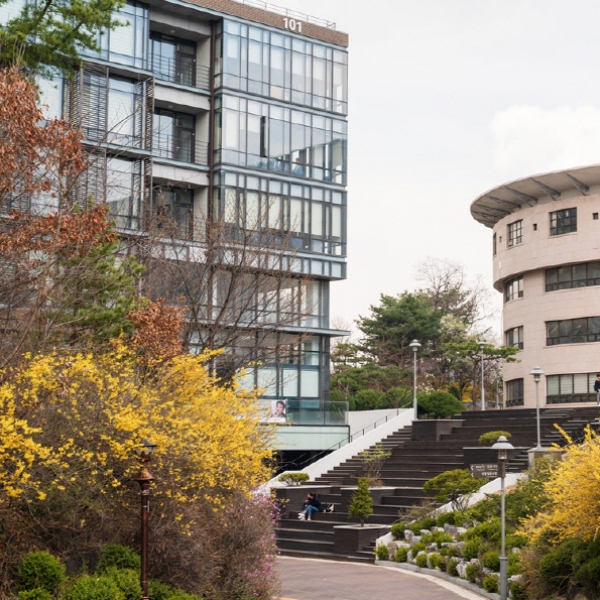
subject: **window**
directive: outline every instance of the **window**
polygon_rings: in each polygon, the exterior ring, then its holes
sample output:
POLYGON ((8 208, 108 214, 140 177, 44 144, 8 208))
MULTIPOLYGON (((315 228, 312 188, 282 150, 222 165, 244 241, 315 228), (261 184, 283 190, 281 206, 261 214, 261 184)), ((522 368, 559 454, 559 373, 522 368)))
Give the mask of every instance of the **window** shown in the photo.
POLYGON ((555 236, 577 231, 577 208, 571 208, 550 213, 550 235, 555 236))
POLYGON ((321 43, 304 40, 277 32, 225 20, 218 34, 217 46, 216 85, 314 108, 347 115, 347 81, 348 77, 347 52, 338 48, 329 47, 321 43))
POLYGON ((581 263, 552 268, 546 270, 546 291, 551 291, 581 287, 600 285, 600 261, 585 263, 581 263))
POLYGON ((524 276, 520 275, 507 281, 505 285, 505 301, 507 302, 519 298, 523 298, 523 277, 524 276))
POLYGON ((154 201, 156 209, 157 219, 157 226, 169 232, 172 230, 175 236, 186 239, 191 237, 192 233, 193 217, 193 191, 179 188, 159 188, 154 191, 154 201))
POLYGON ((547 404, 567 403, 592 402, 596 402, 596 395, 594 391, 594 383, 596 379, 596 373, 571 374, 551 375, 546 376, 546 386, 547 404))
POLYGON ((270 178, 245 176, 226 172, 223 177, 223 183, 215 188, 215 195, 219 198, 213 218, 243 229, 254 231, 265 231, 272 243, 276 241, 273 235, 278 236, 277 243, 285 243, 295 250, 338 256, 346 256, 346 196, 345 192, 275 180, 270 178))
POLYGON ((217 107, 216 120, 216 143, 215 162, 243 166, 331 183, 345 185, 347 168, 347 121, 322 116, 231 96, 223 96, 222 105, 217 107))
POLYGON ((497 250, 497 236, 495 232, 493 235, 493 256, 496 256, 497 250))
POLYGON ((146 68, 148 31, 148 9, 144 5, 132 2, 128 2, 121 10, 116 12, 114 16, 122 25, 110 30, 104 30, 95 41, 100 49, 98 53, 86 49, 83 54, 113 62, 135 66, 142 69, 146 68))
POLYGON ((506 346, 512 346, 516 347, 519 349, 523 349, 523 326, 519 326, 508 330, 505 332, 506 346))
POLYGON ((82 80, 82 99, 81 106, 77 107, 81 112, 80 117, 83 130, 87 139, 96 142, 106 142, 117 145, 138 148, 142 147, 142 127, 144 107, 143 94, 145 82, 135 82, 117 77, 107 77, 105 73, 101 74, 85 71, 82 80))
POLYGON ((195 118, 193 115, 160 109, 156 109, 155 113, 153 143, 153 153, 158 156, 188 163, 194 162, 195 156, 195 118))
POLYGON ((196 43, 178 39, 174 37, 152 32, 151 37, 151 68, 156 77, 163 80, 187 86, 196 86, 196 43))
POLYGON ((523 220, 520 220, 515 222, 508 225, 508 238, 507 242, 509 247, 511 247, 522 243, 523 220))
POLYGON ((141 193, 141 163, 137 161, 130 161, 112 157, 108 162, 106 178, 106 201, 111 218, 115 220, 117 227, 125 229, 135 229, 139 228, 141 193))
POLYGON ((523 406, 524 402, 524 381, 522 377, 518 379, 510 380, 505 383, 506 389, 506 407, 508 408, 518 406, 523 406))
POLYGON ((600 341, 600 317, 582 318, 547 322, 547 346, 563 344, 593 342, 600 341))

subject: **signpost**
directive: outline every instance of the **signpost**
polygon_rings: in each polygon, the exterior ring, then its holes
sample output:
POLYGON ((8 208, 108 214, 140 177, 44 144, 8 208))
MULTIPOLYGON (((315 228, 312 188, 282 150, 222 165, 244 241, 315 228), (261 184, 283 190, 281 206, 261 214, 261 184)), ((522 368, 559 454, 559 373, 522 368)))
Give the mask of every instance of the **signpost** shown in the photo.
POLYGON ((470 468, 471 478, 486 478, 493 479, 498 477, 498 463, 489 463, 487 464, 471 464, 470 468))

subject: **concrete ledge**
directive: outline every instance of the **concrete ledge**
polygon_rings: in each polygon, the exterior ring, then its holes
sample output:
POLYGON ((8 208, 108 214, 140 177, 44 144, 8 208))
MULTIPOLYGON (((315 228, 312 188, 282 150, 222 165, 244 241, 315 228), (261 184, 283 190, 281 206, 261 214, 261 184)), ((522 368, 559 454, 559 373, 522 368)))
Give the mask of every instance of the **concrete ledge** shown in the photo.
POLYGON ((490 600, 500 600, 499 594, 490 593, 482 588, 463 579, 451 576, 446 573, 439 571, 425 568, 421 568, 411 564, 405 563, 399 563, 391 561, 374 560, 376 565, 401 570, 419 573, 434 577, 456 585, 490 600))

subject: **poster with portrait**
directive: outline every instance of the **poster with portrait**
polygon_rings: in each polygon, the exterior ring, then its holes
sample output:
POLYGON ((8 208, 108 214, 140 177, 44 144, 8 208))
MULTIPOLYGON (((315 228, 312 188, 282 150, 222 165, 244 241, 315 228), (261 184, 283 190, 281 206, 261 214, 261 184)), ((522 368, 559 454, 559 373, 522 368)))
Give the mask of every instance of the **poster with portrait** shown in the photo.
POLYGON ((278 399, 280 400, 273 400, 271 404, 271 414, 268 422, 279 423, 283 423, 287 421, 287 400, 278 399))

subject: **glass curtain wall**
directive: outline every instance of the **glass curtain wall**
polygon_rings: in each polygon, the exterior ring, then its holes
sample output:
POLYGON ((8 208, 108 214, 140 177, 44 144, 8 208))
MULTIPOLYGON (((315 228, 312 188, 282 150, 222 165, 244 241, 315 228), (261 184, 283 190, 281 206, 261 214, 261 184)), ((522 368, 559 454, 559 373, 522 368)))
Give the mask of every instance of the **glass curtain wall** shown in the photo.
POLYGON ((347 124, 344 120, 326 117, 232 96, 217 98, 215 152, 216 163, 225 163, 264 170, 277 173, 284 173, 313 180, 345 185, 347 177, 347 124))
POLYGON ((238 228, 257 231, 268 230, 277 232, 281 237, 282 242, 288 242, 293 249, 329 255, 346 256, 346 192, 254 176, 231 173, 224 173, 220 179, 221 183, 215 190, 215 219, 238 228))
POLYGON ((225 20, 220 26, 217 41, 217 53, 216 86, 221 86, 275 99, 347 115, 347 52, 338 48, 333 48, 317 42, 310 42, 288 35, 272 32, 256 27, 225 20))

